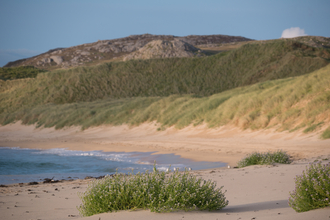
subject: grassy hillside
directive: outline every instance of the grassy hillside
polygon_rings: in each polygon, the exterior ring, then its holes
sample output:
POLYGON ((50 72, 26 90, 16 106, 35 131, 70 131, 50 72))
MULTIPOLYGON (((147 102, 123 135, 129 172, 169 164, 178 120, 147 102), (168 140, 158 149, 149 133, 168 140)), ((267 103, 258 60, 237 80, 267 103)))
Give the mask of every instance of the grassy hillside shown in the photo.
POLYGON ((91 67, 82 67, 65 70, 60 70, 39 74, 36 79, 16 82, 4 82, 0 83, 3 92, 0 94, 1 102, 0 112, 16 110, 22 106, 34 106, 39 104, 52 103, 60 104, 67 103, 90 101, 106 98, 123 98, 136 97, 167 96, 175 94, 193 94, 197 96, 207 96, 240 86, 249 85, 259 82, 306 74, 325 66, 329 63, 330 54, 328 50, 309 47, 291 40, 276 40, 263 43, 258 43, 247 44, 236 50, 203 58, 183 58, 140 60, 132 60, 127 62, 109 63, 91 67))
POLYGON ((51 103, 0 115, 0 121, 3 125, 21 119, 23 123, 32 124, 36 123, 40 126, 61 128, 65 126, 75 125, 84 128, 105 124, 119 125, 125 123, 131 125, 138 125, 144 122, 156 121, 161 124, 161 129, 171 126, 182 128, 191 124, 197 125, 205 122, 210 127, 216 127, 221 125, 230 124, 244 128, 258 129, 274 127, 281 131, 285 130, 294 131, 299 129, 306 133, 322 129, 322 138, 330 138, 330 127, 324 130, 330 123, 330 65, 312 73, 302 76, 259 83, 226 91, 221 93, 206 97, 196 97, 192 95, 173 95, 166 97, 142 97, 100 100, 89 102, 58 104, 51 103))
POLYGON ((329 66, 313 74, 308 74, 325 66, 329 63, 330 53, 326 49, 310 47, 294 40, 276 40, 272 41, 249 43, 235 50, 208 57, 198 58, 183 58, 140 60, 132 60, 127 62, 109 63, 91 67, 84 67, 41 73, 35 78, 14 80, 0 81, 0 123, 5 124, 21 119, 25 123, 37 123, 39 125, 60 127, 74 125, 80 125, 85 128, 105 123, 112 124, 119 124, 126 123, 135 125, 143 122, 156 120, 165 127, 174 125, 181 128, 192 123, 197 124, 204 122, 212 127, 228 123, 232 123, 243 128, 263 128, 279 124, 281 129, 298 129, 302 127, 310 128, 306 132, 317 129, 328 123, 329 83, 329 66), (303 104, 314 103, 310 107, 306 108, 303 104))

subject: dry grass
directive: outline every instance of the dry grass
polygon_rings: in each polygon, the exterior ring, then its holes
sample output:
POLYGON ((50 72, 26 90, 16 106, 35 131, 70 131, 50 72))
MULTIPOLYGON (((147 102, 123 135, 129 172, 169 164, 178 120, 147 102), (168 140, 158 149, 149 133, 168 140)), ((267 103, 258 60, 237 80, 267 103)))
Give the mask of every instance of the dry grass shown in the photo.
POLYGON ((329 124, 330 112, 330 66, 319 69, 328 64, 328 59, 317 57, 326 50, 313 48, 298 43, 293 40, 277 40, 269 42, 246 44, 238 49, 208 57, 198 58, 184 58, 141 60, 134 60, 127 62, 117 62, 107 63, 92 67, 82 67, 41 73, 34 79, 27 79, 0 81, 0 123, 5 124, 20 120, 28 124, 36 123, 41 126, 61 128, 66 126, 77 125, 85 128, 102 124, 125 124, 136 125, 149 121, 158 121, 163 128, 175 125, 178 129, 192 124, 197 125, 205 122, 210 128, 226 124, 233 124, 242 128, 261 129, 275 126, 280 130, 296 130, 303 129, 307 132, 323 131, 329 124))
POLYGON ((227 124, 232 124, 243 128, 262 129, 276 126, 280 130, 300 130, 306 133, 324 131, 323 138, 329 138, 325 129, 330 123, 330 93, 328 89, 330 85, 330 64, 328 66, 305 76, 296 77, 259 83, 251 86, 242 87, 205 97, 197 97, 193 95, 173 95, 166 97, 141 97, 121 99, 106 99, 88 102, 82 102, 63 104, 50 104, 26 107, 14 112, 8 112, 0 114, 0 123, 5 124, 20 120, 24 123, 29 124, 35 123, 39 126, 62 128, 66 126, 82 126, 83 129, 104 124, 120 125, 121 124, 138 125, 145 122, 155 121, 159 123, 162 129, 167 127, 174 126, 180 129, 192 124, 197 125, 205 122, 209 127, 215 127, 227 124))

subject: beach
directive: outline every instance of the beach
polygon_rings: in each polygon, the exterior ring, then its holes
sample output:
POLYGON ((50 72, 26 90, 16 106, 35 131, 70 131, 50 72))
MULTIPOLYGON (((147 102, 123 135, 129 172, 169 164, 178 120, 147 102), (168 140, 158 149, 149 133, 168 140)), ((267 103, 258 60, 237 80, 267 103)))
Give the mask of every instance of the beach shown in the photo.
MULTIPOLYGON (((306 135, 298 132, 279 132, 269 129, 260 131, 242 130, 228 126, 215 129, 209 129, 204 126, 188 127, 181 130, 169 128, 164 131, 157 131, 157 125, 153 123, 143 124, 137 127, 121 126, 103 126, 91 128, 82 131, 77 126, 60 130, 52 128, 36 128, 32 125, 27 126, 17 123, 0 127, 0 146, 46 149, 57 148, 64 148, 84 151, 97 150, 117 152, 138 152, 174 153, 182 157, 200 161, 219 161, 227 163, 231 168, 219 168, 204 170, 192 171, 192 174, 207 180, 210 179, 216 182, 218 187, 223 186, 230 204, 223 209, 215 212, 201 211, 165 213, 153 213, 147 210, 111 212, 82 218, 87 219, 175 219, 304 219, 330 219, 330 209, 326 208, 302 213, 297 213, 288 206, 289 192, 295 189, 294 177, 301 174, 308 164, 317 160, 327 164, 330 159, 330 140, 319 140, 319 133, 315 133, 306 135), (293 156, 294 163, 288 164, 260 165, 241 168, 234 168, 239 160, 248 154, 254 152, 264 152, 282 150, 293 156)), ((76 207, 82 204, 77 193, 86 191, 87 185, 93 180, 89 179, 32 185, 24 184, 16 184, 0 188, 0 201, 1 219, 82 219, 76 207)))

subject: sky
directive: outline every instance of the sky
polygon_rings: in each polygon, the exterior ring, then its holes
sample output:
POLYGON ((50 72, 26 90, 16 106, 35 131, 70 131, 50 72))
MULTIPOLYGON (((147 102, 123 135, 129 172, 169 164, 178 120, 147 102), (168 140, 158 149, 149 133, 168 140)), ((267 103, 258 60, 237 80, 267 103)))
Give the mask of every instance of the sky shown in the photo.
POLYGON ((330 37, 330 0, 187 0, 58 0, 54 1, 48 0, 0 0, 0 67, 11 61, 34 56, 54 48, 67 47, 103 40, 119 38, 137 34, 159 34, 180 36, 195 35, 208 35, 219 34, 245 37, 257 40, 277 39, 283 37, 291 37, 307 35, 330 37))

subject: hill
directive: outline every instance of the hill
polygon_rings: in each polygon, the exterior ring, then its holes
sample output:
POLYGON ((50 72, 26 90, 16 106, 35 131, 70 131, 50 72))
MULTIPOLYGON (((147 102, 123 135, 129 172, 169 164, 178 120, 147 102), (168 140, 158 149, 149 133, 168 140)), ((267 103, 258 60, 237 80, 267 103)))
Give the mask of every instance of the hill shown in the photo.
POLYGON ((107 61, 115 61, 122 60, 124 56, 138 50, 150 42, 156 40, 170 41, 179 40, 197 47, 200 45, 207 47, 218 46, 224 44, 248 41, 252 39, 237 36, 219 35, 192 35, 181 37, 170 35, 157 35, 145 34, 143 35, 132 35, 128 37, 110 40, 100 40, 93 43, 89 43, 67 48, 58 48, 50 50, 48 52, 29 58, 10 62, 4 67, 33 66, 40 68, 50 70, 61 68, 65 68, 78 66, 93 65, 107 61))
POLYGON ((281 39, 277 40, 247 43, 233 50, 206 57, 153 59, 145 60, 131 60, 124 62, 112 62, 90 67, 81 67, 40 73, 34 78, 0 81, 0 124, 5 124, 20 120, 24 123, 36 123, 40 126, 55 126, 59 128, 64 126, 79 125, 85 127, 103 124, 119 124, 123 123, 134 124, 155 120, 165 126, 175 125, 179 128, 192 124, 206 123, 210 126, 218 126, 225 123, 232 123, 243 128, 263 128, 277 125, 282 129, 299 129, 306 126, 312 130, 322 128, 328 124, 328 85, 330 53, 327 48, 310 46, 293 39, 281 39), (309 107, 305 109, 303 103, 308 103, 309 107), (312 73, 326 66, 322 71, 312 73))
POLYGON ((1 83, 3 88, 10 88, 10 93, 1 93, 2 101, 0 113, 8 107, 14 111, 19 103, 39 104, 52 103, 66 103, 88 101, 106 98, 118 98, 158 96, 167 96, 175 94, 193 94, 197 96, 207 96, 237 87, 261 82, 306 74, 325 66, 329 63, 330 52, 326 49, 309 47, 294 40, 275 40, 261 43, 250 43, 229 52, 223 52, 212 56, 197 58, 176 58, 141 60, 132 60, 125 62, 113 62, 91 67, 82 67, 65 70, 60 70, 44 73, 40 73, 36 79, 26 80, 21 80, 20 86, 13 90, 14 82, 1 83), (10 100, 10 106, 4 105, 4 100, 10 100))

